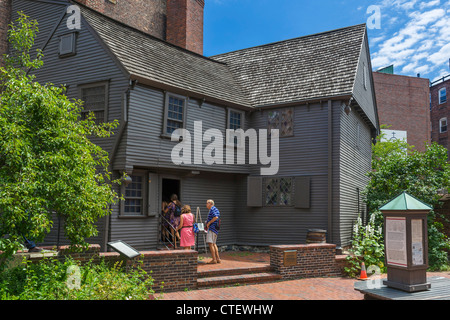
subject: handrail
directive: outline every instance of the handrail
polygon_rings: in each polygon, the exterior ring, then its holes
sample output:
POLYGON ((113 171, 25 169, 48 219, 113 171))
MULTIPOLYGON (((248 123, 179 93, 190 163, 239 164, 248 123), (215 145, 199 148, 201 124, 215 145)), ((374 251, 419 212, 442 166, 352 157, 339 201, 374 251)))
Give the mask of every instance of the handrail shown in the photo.
MULTIPOLYGON (((159 238, 158 236, 159 242, 160 244, 161 242, 161 238, 163 235, 162 236, 161 231, 162 227, 164 229, 170 234, 172 233, 173 230, 176 238, 176 229, 171 225, 170 221, 169 221, 165 218, 161 212, 159 213, 160 221, 160 227, 158 232, 160 233, 159 238), (168 229, 164 224, 165 221, 169 227, 168 229)), ((166 245, 166 242, 168 242, 173 246, 171 247, 175 248, 174 244, 170 239, 170 237, 164 236, 164 240, 166 241, 162 241, 162 243, 167 249, 171 249, 166 245)))

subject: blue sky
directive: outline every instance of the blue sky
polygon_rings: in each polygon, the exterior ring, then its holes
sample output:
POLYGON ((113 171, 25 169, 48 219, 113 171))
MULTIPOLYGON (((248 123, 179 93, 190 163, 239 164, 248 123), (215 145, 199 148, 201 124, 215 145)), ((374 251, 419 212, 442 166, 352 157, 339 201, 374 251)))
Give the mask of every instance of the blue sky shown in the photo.
POLYGON ((204 55, 208 56, 330 30, 373 21, 374 11, 367 11, 370 6, 378 6, 380 15, 380 28, 368 28, 370 48, 374 70, 394 63, 395 74, 414 76, 418 73, 432 81, 450 73, 449 65, 450 51, 450 0, 432 0, 428 1, 414 0, 359 0, 321 0, 317 1, 307 0, 206 0, 204 34, 204 55))

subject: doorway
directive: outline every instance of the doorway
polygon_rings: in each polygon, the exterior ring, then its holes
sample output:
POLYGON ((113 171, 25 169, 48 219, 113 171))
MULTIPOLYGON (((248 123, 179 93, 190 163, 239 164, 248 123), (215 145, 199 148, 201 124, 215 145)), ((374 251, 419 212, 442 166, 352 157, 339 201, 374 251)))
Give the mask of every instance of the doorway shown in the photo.
POLYGON ((180 180, 174 179, 162 179, 162 201, 165 202, 170 202, 170 198, 172 194, 176 194, 178 196, 178 200, 182 201, 181 200, 180 189, 180 180))

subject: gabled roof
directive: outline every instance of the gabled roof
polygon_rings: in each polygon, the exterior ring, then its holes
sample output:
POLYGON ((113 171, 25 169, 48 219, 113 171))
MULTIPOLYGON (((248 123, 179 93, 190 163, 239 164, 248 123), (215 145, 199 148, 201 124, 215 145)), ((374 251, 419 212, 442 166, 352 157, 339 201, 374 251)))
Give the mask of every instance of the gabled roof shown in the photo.
POLYGON ((366 29, 365 23, 354 26, 335 30, 297 38, 213 56, 211 58, 226 63, 248 96, 253 106, 260 106, 324 98, 352 93, 355 78, 366 29))
POLYGON ((366 30, 365 24, 340 29, 264 45, 214 56, 208 58, 171 44, 101 14, 87 7, 80 5, 82 15, 98 35, 120 64, 133 79, 170 90, 178 90, 192 97, 201 98, 218 103, 246 108, 258 107, 266 105, 273 105, 339 96, 351 95, 366 30))
POLYGON ((238 83, 234 79, 232 74, 226 64, 208 58, 176 46, 107 17, 89 8, 80 5, 82 15, 132 78, 146 80, 150 83, 161 85, 169 90, 172 88, 194 94, 198 97, 211 98, 218 102, 222 101, 229 104, 250 107, 249 102, 238 83))

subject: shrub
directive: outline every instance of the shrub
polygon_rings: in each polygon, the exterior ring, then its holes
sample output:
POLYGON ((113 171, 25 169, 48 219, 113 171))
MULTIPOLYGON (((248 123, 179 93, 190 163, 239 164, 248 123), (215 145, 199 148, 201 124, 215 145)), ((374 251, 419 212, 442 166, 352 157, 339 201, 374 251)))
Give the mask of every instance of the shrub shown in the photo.
POLYGON ((20 266, 8 270, 0 274, 0 300, 145 300, 155 293, 152 289, 153 279, 139 265, 126 273, 120 262, 110 265, 103 260, 98 265, 90 262, 82 266, 72 259, 68 258, 62 263, 55 258, 46 258, 37 263, 24 260, 20 266))

